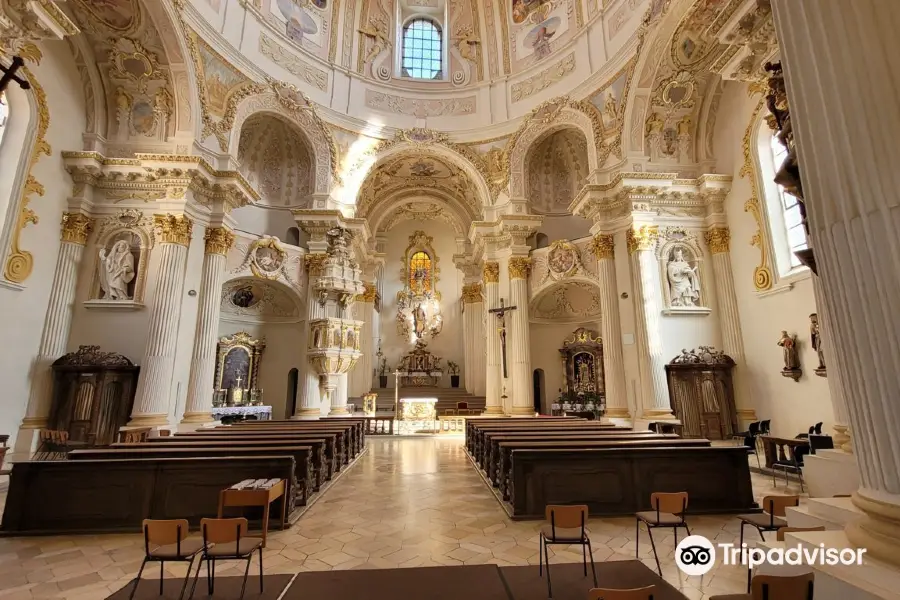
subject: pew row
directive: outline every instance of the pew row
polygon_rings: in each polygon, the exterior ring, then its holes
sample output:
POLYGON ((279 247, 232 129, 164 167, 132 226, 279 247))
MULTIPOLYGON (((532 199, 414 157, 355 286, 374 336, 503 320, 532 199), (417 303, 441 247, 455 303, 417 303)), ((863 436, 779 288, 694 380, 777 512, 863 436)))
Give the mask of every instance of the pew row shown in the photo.
POLYGON ((231 431, 213 430, 206 432, 185 432, 169 438, 153 438, 150 443, 172 443, 192 441, 197 441, 221 445, 230 441, 274 440, 295 439, 295 436, 312 435, 335 435, 335 471, 339 471, 343 466, 348 464, 360 452, 354 450, 346 431, 333 429, 305 430, 296 432, 275 430, 269 431, 231 431))
MULTIPOLYGON (((19 462, 13 465, 0 531, 5 534, 23 535, 139 532, 144 518, 161 519, 186 518, 194 527, 198 526, 201 518, 215 515, 220 491, 244 479, 277 478, 291 481, 295 471, 295 460, 291 455, 250 456, 41 461, 19 462)), ((279 498, 272 506, 273 513, 280 514, 282 503, 288 498, 279 498)), ((301 513, 295 509, 289 511, 289 524, 297 520, 301 513)))

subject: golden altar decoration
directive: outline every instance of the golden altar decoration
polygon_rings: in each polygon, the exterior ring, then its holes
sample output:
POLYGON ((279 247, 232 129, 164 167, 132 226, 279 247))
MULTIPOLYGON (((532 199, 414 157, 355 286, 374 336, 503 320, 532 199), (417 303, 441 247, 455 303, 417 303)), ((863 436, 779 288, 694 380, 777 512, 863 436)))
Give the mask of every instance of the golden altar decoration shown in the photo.
POLYGON ((399 418, 403 421, 433 421, 437 419, 436 408, 437 398, 404 398, 400 400, 401 413, 399 418))
POLYGON ((405 355, 401 359, 398 371, 401 378, 401 386, 409 387, 437 386, 443 375, 443 370, 440 364, 442 359, 434 355, 426 349, 427 343, 422 340, 417 340, 415 349, 405 355))
POLYGON ((363 412, 368 416, 375 416, 377 408, 377 393, 373 393, 369 392, 363 396, 363 412))

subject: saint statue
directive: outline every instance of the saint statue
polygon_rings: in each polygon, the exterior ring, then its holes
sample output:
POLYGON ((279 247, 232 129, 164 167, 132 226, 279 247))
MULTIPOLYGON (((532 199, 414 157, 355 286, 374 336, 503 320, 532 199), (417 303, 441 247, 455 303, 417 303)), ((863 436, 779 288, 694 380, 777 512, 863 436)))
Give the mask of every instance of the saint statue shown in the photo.
POLYGON ((781 337, 777 344, 783 348, 783 354, 784 366, 783 371, 794 371, 800 369, 800 363, 796 345, 797 338, 795 334, 793 337, 783 330, 781 333, 781 337))
POLYGON ((672 307, 685 307, 696 306, 700 296, 700 281, 697 267, 692 267, 684 258, 682 248, 675 248, 673 255, 667 266, 667 273, 670 287, 672 307))
POLYGON ((590 389, 592 382, 592 377, 590 371, 590 366, 587 360, 580 360, 578 366, 578 385, 579 389, 584 390, 590 389))
POLYGON ((613 90, 607 91, 604 109, 605 116, 613 123, 615 123, 618 117, 618 110, 615 95, 613 90))
POLYGON ((134 258, 130 250, 129 244, 124 240, 118 240, 108 254, 105 248, 100 250, 100 261, 99 270, 101 287, 105 295, 105 299, 114 300, 129 300, 128 285, 134 278, 134 258))
POLYGON ((417 338, 422 338, 426 328, 427 317, 423 307, 420 302, 413 311, 414 325, 414 331, 417 338))
POLYGON ((826 369, 821 331, 820 330, 817 313, 813 313, 809 315, 810 323, 811 345, 816 350, 819 363, 817 369, 822 370, 826 369))

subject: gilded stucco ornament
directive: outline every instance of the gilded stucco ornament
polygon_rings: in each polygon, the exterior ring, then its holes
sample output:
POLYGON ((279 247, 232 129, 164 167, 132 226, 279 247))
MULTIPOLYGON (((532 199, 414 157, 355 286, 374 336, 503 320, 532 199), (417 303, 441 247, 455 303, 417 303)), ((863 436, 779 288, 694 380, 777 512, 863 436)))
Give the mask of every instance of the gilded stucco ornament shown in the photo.
POLYGON ((36 43, 48 40, 61 40, 65 37, 77 35, 81 31, 52 0, 4 0, 0 5, 0 55, 17 55, 35 64, 39 64, 42 57, 42 52, 36 43))
POLYGON ((613 259, 615 254, 615 243, 613 235, 605 234, 598 234, 592 238, 590 249, 597 260, 609 259, 613 259))
POLYGON ((61 241, 81 245, 85 245, 92 228, 92 222, 90 218, 79 213, 71 213, 67 212, 62 214, 61 229, 61 241))
POLYGON ((323 272, 324 262, 329 256, 325 253, 314 253, 310 254, 306 254, 304 258, 306 271, 310 277, 316 277, 321 276, 322 272, 323 272))
POLYGON ((157 240, 163 244, 175 244, 185 246, 189 246, 191 241, 193 227, 193 223, 191 219, 184 215, 162 214, 154 215, 154 225, 156 232, 157 240))
POLYGON ((578 273, 582 267, 581 263, 580 254, 575 246, 567 240, 557 240, 550 245, 547 252, 547 257, 548 273, 550 277, 556 280, 570 277, 578 273))
POLYGON ((659 234, 659 230, 658 226, 642 225, 635 228, 629 228, 626 232, 626 241, 629 252, 629 254, 633 254, 638 251, 651 251, 655 249, 659 234))
POLYGON ((495 284, 499 283, 499 263, 495 262, 485 262, 483 269, 483 280, 485 284, 495 284))
POLYGON ((527 257, 513 257, 509 259, 508 266, 509 275, 510 279, 527 279, 530 273, 531 267, 531 258, 527 257))
POLYGON ((751 239, 751 245, 759 248, 760 252, 759 264, 753 269, 754 285, 757 291, 767 291, 773 286, 773 275, 771 267, 771 259, 769 255, 770 241, 768 237, 768 230, 764 221, 763 209, 758 183, 759 175, 756 171, 753 159, 755 136, 758 117, 764 106, 764 100, 761 99, 752 113, 751 118, 743 137, 742 144, 744 163, 739 173, 739 177, 748 177, 751 183, 752 195, 744 204, 744 210, 752 215, 757 225, 757 230, 751 239))
POLYGON ((462 299, 465 304, 483 303, 482 288, 482 284, 477 282, 475 283, 465 284, 462 289, 462 299))
POLYGON ((226 255, 234 243, 235 235, 227 228, 225 227, 207 228, 204 236, 205 244, 205 254, 213 254, 226 255))
POLYGON ((705 234, 705 240, 712 254, 728 253, 730 250, 730 230, 726 227, 716 227, 708 230, 705 234))

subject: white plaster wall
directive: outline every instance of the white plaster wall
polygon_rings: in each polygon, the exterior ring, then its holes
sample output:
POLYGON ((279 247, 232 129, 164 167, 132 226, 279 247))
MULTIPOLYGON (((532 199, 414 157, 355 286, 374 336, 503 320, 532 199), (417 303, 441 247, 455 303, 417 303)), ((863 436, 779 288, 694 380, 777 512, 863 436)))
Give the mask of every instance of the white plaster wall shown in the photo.
MULTIPOLYGON (((287 398, 289 372, 293 368, 297 368, 300 375, 304 373, 303 367, 305 342, 304 323, 268 323, 252 324, 221 321, 219 328, 220 337, 243 331, 258 339, 265 338, 266 346, 260 362, 259 377, 259 387, 263 389, 264 403, 272 406, 273 419, 289 418, 287 398)), ((301 377, 298 381, 297 403, 300 403, 300 386, 304 383, 301 377)))
POLYGON ((738 175, 744 160, 741 142, 759 97, 749 97, 744 86, 728 83, 723 94, 715 135, 718 172, 734 174, 734 183, 725 205, 731 234, 731 257, 745 350, 752 407, 759 419, 771 419, 773 434, 789 437, 806 431, 809 425, 822 420, 828 428, 834 422, 827 380, 815 375, 813 371, 817 364, 816 354, 810 344, 808 315, 816 311, 811 279, 807 277, 781 289, 780 293, 761 294, 756 292, 753 280, 753 271, 760 258, 760 250, 749 243, 757 229, 756 220, 742 208, 752 193, 750 180, 738 175), (798 383, 779 374, 783 366, 781 348, 776 345, 782 330, 798 335, 799 350, 803 373, 798 383))
MULTIPOLYGON (((42 156, 32 171, 33 176, 45 186, 44 196, 33 196, 30 206, 40 221, 25 228, 20 239, 20 247, 31 252, 34 258, 33 272, 24 284, 24 289, 0 285, 0 316, 4 341, 0 347, 0 378, 3 382, 4 392, 0 398, 0 432, 10 435, 11 446, 24 414, 29 394, 31 364, 38 350, 48 303, 59 244, 61 215, 66 206, 66 198, 71 189, 71 180, 62 163, 60 150, 76 150, 82 147, 81 135, 85 128, 84 103, 81 85, 70 51, 64 42, 39 44, 44 56, 39 66, 28 65, 46 93, 50 121, 46 139, 52 148, 50 156, 42 156)), ((4 162, 0 167, 3 171, 16 168, 16 164, 4 162)), ((10 114, 10 120, 28 119, 28 115, 10 114)), ((22 188, 11 191, 16 203, 22 188)), ((3 248, 3 265, 9 249, 3 248)), ((30 156, 22 156, 19 160, 30 160, 30 156)))
MULTIPOLYGON (((289 228, 297 226, 292 214, 289 210, 270 208, 252 205, 248 205, 234 210, 231 215, 236 221, 235 229, 258 236, 268 235, 276 237, 283 241, 287 241, 287 232, 289 228)), ((304 234, 301 230, 301 242, 304 234)))
MULTIPOLYGON (((400 339, 396 325, 397 304, 396 300, 397 292, 403 289, 404 283, 401 278, 402 259, 409 244, 409 238, 415 231, 420 230, 433 237, 433 247, 439 260, 440 271, 437 289, 442 295, 441 308, 444 321, 441 335, 428 340, 428 350, 443 359, 445 374, 440 386, 449 388, 450 382, 446 369, 447 361, 454 361, 460 366, 462 378, 464 365, 463 323, 461 309, 462 276, 451 261, 456 251, 456 246, 453 229, 434 221, 421 223, 409 221, 399 224, 389 232, 385 246, 384 284, 382 304, 381 327, 382 350, 391 368, 396 368, 401 357, 414 348, 414 343, 407 339, 400 339)), ((393 377, 389 377, 389 385, 393 387, 393 377)))

